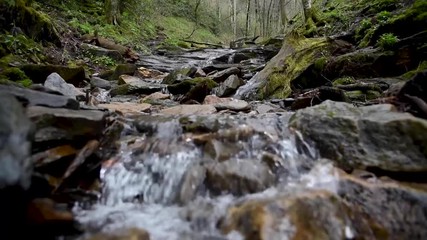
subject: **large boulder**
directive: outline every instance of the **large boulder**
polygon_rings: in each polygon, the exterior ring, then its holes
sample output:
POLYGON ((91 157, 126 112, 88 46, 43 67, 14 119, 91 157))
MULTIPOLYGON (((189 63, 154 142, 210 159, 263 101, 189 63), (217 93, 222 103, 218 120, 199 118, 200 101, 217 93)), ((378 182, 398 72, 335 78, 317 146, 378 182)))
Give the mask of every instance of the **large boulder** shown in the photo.
POLYGON ((81 91, 77 89, 72 84, 68 84, 60 75, 56 73, 51 73, 47 78, 44 84, 45 87, 55 91, 57 91, 61 93, 65 96, 67 96, 74 99, 80 98, 80 99, 85 97, 85 94, 81 91))
POLYGON ((32 106, 43 106, 55 108, 60 108, 79 109, 79 102, 69 97, 51 93, 39 91, 28 89, 14 87, 10 86, 0 85, 0 95, 5 94, 10 94, 14 96, 22 102, 27 105, 32 106))
POLYGON ((317 106, 297 111, 290 120, 289 125, 300 132, 306 140, 311 141, 318 150, 321 156, 335 161, 341 167, 345 169, 374 167, 389 171, 410 172, 427 172, 427 135, 422 133, 427 132, 427 121, 415 117, 409 114, 396 112, 392 105, 384 104, 357 108, 350 104, 328 100, 317 106))
POLYGON ((177 69, 168 74, 163 80, 162 83, 165 84, 175 84, 180 82, 184 80, 190 79, 197 71, 197 68, 193 67, 191 68, 187 68, 177 69))
POLYGON ((427 193, 395 182, 388 182, 377 179, 372 181, 354 177, 336 169, 331 168, 329 173, 323 172, 322 177, 334 176, 327 185, 334 186, 335 190, 327 190, 319 185, 313 185, 309 188, 302 186, 296 191, 289 190, 272 197, 263 197, 252 199, 245 199, 240 202, 229 207, 226 215, 218 225, 221 231, 226 234, 236 230, 243 235, 245 239, 328 239, 424 239, 427 235, 425 224, 427 220, 427 193))

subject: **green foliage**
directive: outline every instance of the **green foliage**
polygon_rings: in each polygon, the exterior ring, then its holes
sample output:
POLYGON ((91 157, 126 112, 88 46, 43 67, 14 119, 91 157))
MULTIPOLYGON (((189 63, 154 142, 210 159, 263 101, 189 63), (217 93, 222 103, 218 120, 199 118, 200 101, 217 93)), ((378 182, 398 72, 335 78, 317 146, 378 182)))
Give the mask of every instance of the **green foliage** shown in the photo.
POLYGON ((377 45, 381 48, 385 50, 389 50, 389 49, 393 48, 393 46, 400 40, 392 33, 386 33, 382 35, 381 35, 377 42, 377 45))
POLYGON ((13 55, 17 55, 21 56, 25 59, 31 59, 39 62, 43 60, 42 47, 39 43, 36 43, 33 39, 29 38, 22 34, 15 36, 8 34, 0 34, 0 46, 3 50, 2 56, 8 53, 12 53, 13 55))
POLYGON ((383 12, 380 12, 376 15, 377 19, 380 23, 381 24, 385 23, 391 18, 392 14, 390 12, 386 11, 381 11, 383 12))
POLYGON ((115 60, 107 56, 101 56, 93 58, 93 63, 106 67, 111 67, 116 65, 117 64, 115 60))
POLYGON ((356 39, 360 39, 364 37, 367 30, 371 28, 373 25, 371 19, 363 19, 360 23, 359 27, 356 30, 356 39))
POLYGON ((6 76, 9 80, 16 81, 26 79, 28 78, 23 71, 22 71, 18 68, 8 68, 2 72, 2 75, 6 76))

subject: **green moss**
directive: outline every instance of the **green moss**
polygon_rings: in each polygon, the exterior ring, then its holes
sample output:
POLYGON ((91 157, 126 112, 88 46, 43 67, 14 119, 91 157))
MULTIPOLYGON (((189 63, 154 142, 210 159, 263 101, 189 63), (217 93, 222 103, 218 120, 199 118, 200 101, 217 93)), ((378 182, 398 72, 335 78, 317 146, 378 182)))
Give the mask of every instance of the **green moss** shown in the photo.
POLYGON ((377 42, 377 46, 378 46, 384 50, 387 50, 392 49, 399 40, 393 33, 386 33, 382 35, 381 35, 377 42))
POLYGON ((390 12, 386 11, 381 11, 383 12, 379 12, 376 16, 377 20, 382 24, 385 23, 391 18, 392 14, 390 12))
POLYGON ((418 66, 416 69, 409 71, 402 75, 401 77, 408 80, 415 76, 418 73, 422 71, 427 70, 427 61, 422 61, 418 66))
POLYGON ((346 95, 350 100, 355 101, 362 101, 360 102, 376 99, 380 97, 381 97, 381 93, 377 91, 370 90, 365 92, 357 90, 355 91, 350 91, 346 92, 346 95))
POLYGON ((351 77, 341 77, 343 78, 339 78, 333 81, 333 86, 342 85, 354 84, 355 83, 355 79, 351 77))
POLYGON ((8 68, 3 71, 2 70, 2 75, 3 75, 9 79, 9 80, 16 81, 23 80, 28 78, 23 71, 22 71, 18 68, 8 68))
POLYGON ((17 81, 17 83, 24 87, 29 87, 34 83, 29 79, 25 79, 23 80, 17 81))

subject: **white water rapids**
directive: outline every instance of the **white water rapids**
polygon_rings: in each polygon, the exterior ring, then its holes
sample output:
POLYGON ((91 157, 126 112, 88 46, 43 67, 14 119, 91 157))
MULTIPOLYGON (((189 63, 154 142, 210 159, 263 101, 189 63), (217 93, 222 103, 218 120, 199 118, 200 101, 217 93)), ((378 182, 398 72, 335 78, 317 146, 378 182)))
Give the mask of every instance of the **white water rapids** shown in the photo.
MULTIPOLYGON (((217 221, 225 215, 228 207, 238 202, 249 199, 275 197, 290 191, 302 191, 312 189, 323 189, 337 193, 337 178, 330 163, 321 161, 316 162, 310 170, 303 173, 298 170, 298 162, 304 159, 311 159, 316 156, 314 150, 310 148, 306 154, 298 153, 295 140, 298 137, 294 135, 282 136, 275 146, 275 151, 280 158, 280 164, 288 167, 289 171, 282 176, 278 173, 280 179, 276 185, 260 192, 238 197, 227 194, 215 197, 208 194, 198 195, 192 200, 183 204, 177 201, 185 175, 202 157, 204 151, 194 146, 193 149, 185 147, 181 150, 167 155, 150 152, 145 152, 137 157, 144 161, 133 161, 132 150, 126 144, 122 144, 118 163, 102 170, 103 191, 102 196, 97 204, 88 209, 83 209, 78 206, 75 207, 75 212, 80 223, 84 225, 90 232, 113 232, 117 230, 135 227, 149 231, 151 240, 205 239, 228 239, 233 240, 244 239, 236 231, 224 237, 216 228, 217 221), (143 195, 143 200, 134 197, 143 195), (188 221, 189 214, 193 217, 188 221)), ((249 143, 257 140, 257 136, 252 136, 247 145, 253 147, 244 150, 238 156, 258 156, 261 149, 257 149, 257 144, 249 143)), ((169 122, 169 128, 162 128, 155 137, 165 137, 165 132, 171 131, 168 136, 173 138, 181 133, 173 133, 174 125, 169 122)), ((135 142, 142 141, 146 139, 141 136, 135 142)))

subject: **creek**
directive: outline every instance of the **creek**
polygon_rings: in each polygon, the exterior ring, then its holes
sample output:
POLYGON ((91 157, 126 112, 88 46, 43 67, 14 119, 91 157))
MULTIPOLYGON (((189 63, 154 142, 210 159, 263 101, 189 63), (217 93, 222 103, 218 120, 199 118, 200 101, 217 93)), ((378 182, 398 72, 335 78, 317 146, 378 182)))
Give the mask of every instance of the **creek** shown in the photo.
MULTIPOLYGON (((337 193, 336 174, 328 161, 320 160, 315 150, 301 138, 300 133, 288 128, 288 121, 292 113, 286 112, 273 112, 261 114, 249 114, 245 113, 178 116, 155 114, 141 114, 125 118, 127 127, 121 133, 119 153, 104 164, 101 170, 102 192, 97 202, 93 205, 77 204, 74 209, 77 219, 86 229, 88 234, 99 231, 110 233, 123 229, 135 227, 147 230, 152 240, 195 239, 245 239, 240 233, 233 231, 225 234, 218 229, 218 224, 226 218, 228 208, 255 199, 270 199, 279 198, 297 192, 309 192, 323 189, 337 193), (194 127, 201 131, 193 131, 194 127)), ((191 52, 181 55, 153 56, 142 59, 140 65, 145 67, 162 71, 170 71, 179 67, 197 66, 201 67, 216 63, 217 58, 229 55, 228 63, 233 63, 232 50, 205 50, 201 52, 191 52)), ((272 231, 265 239, 285 239, 283 233, 291 231, 293 227, 285 225, 277 231, 272 231)), ((248 69, 254 69, 265 63, 265 59, 256 59, 248 62, 248 69)))

